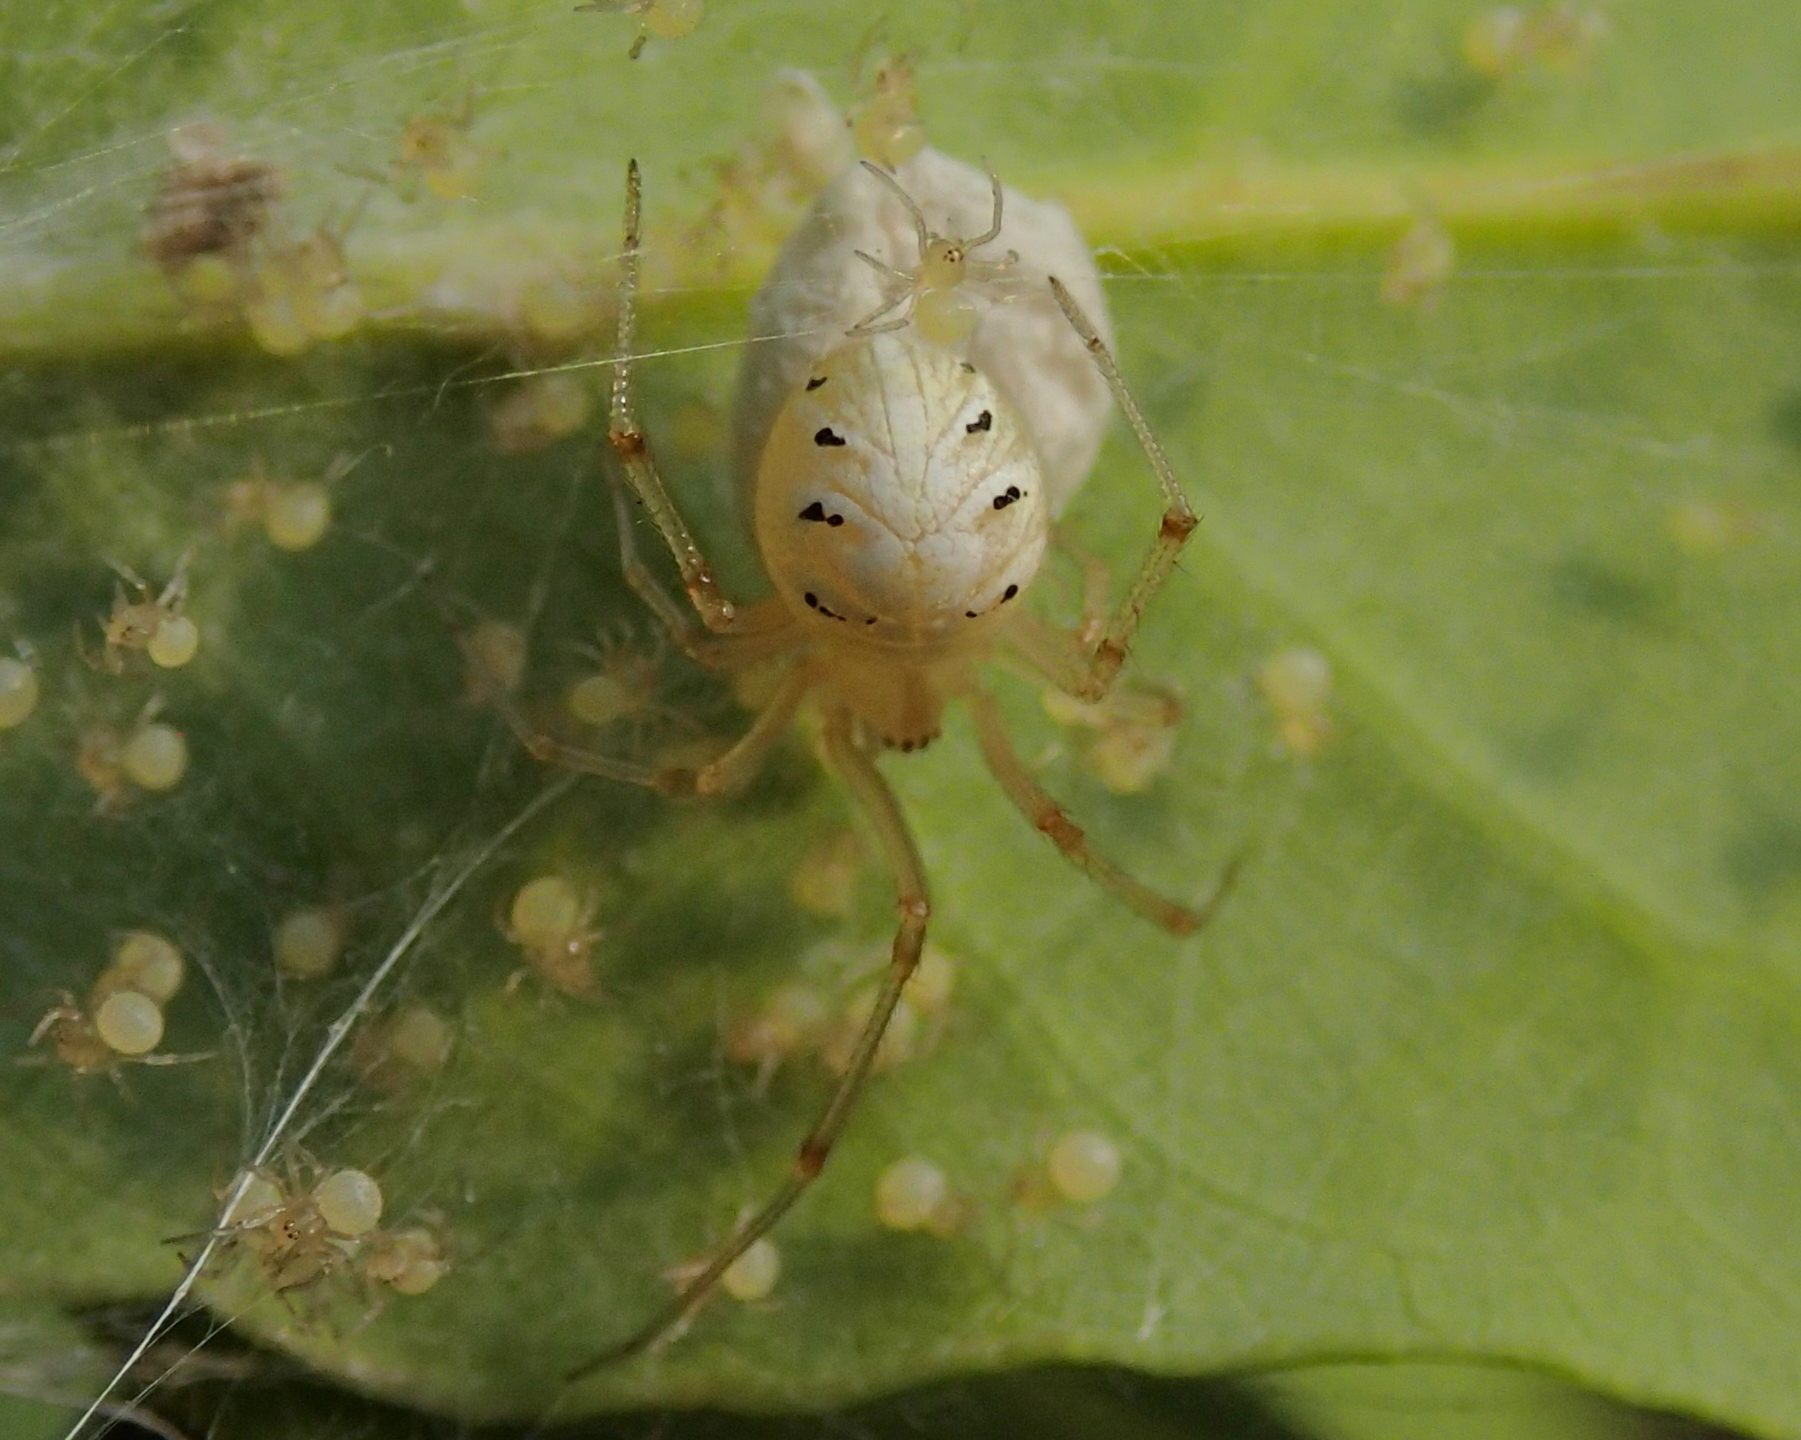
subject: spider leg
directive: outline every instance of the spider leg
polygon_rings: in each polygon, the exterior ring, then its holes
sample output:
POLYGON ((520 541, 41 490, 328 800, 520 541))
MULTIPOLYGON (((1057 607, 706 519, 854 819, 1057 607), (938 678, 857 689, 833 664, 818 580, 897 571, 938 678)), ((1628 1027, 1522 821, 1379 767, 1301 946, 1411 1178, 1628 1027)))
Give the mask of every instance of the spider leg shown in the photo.
MULTIPOLYGON (((907 309, 897 318, 878 325, 870 323, 876 316, 868 317, 846 331, 846 335, 870 335, 894 332, 903 329, 911 322, 912 308, 910 304, 907 309)), ((892 304, 875 313, 879 315, 895 307, 892 304)))
POLYGON ((923 261, 932 237, 924 215, 917 203, 893 174, 868 159, 860 161, 861 166, 890 189, 906 208, 915 225, 920 257, 923 261))
POLYGON ((883 276, 895 280, 908 287, 912 286, 914 277, 907 272, 897 269, 867 252, 857 248, 853 254, 883 276))
POLYGON ((743 735, 714 760, 698 767, 655 767, 594 752, 534 729, 510 697, 498 701, 502 714, 526 751, 542 762, 620 782, 642 786, 672 796, 721 794, 744 786, 756 775, 793 717, 815 678, 803 665, 794 665, 743 735))
POLYGON ((1081 621, 1077 632, 1080 642, 1091 646, 1104 634, 1111 583, 1108 567, 1104 561, 1071 538, 1063 526, 1053 529, 1052 543, 1072 560, 1080 570, 1082 578, 1082 600, 1081 621))
POLYGON ((685 590, 708 631, 731 634, 737 627, 738 609, 721 591, 710 564, 668 494, 653 461, 635 411, 632 390, 632 357, 636 320, 635 309, 640 267, 641 227, 641 178, 636 159, 628 163, 627 187, 617 329, 610 408, 609 441, 632 488, 666 542, 679 569, 685 590))
POLYGON ((1000 258, 989 260, 970 258, 965 261, 966 281, 981 283, 989 282, 1006 276, 1018 262, 1018 253, 1010 249, 1000 258))
POLYGON ((910 321, 916 294, 910 277, 902 277, 906 285, 884 299, 883 303, 846 330, 845 334, 853 336, 883 333, 904 328, 910 321), (882 318, 902 306, 906 307, 899 316, 893 320, 877 324, 882 318))
POLYGON ((1176 935, 1189 935, 1201 929, 1212 917, 1237 874, 1242 859, 1230 862, 1210 893, 1197 907, 1182 906, 1145 886, 1093 851, 1083 831, 1070 819, 1066 811, 1039 786, 1015 750, 993 701, 983 691, 973 690, 965 697, 977 728, 979 746, 990 770, 1018 811, 1039 831, 1049 837, 1068 860, 1140 915, 1176 935))
POLYGON ((66 996, 63 1000, 46 1012, 33 1028, 29 1035, 27 1042, 28 1047, 37 1045, 49 1034, 56 1024, 67 1021, 81 1019, 81 1012, 74 1006, 72 998, 66 996))
POLYGON ((824 731, 825 757, 871 820, 894 873, 900 922, 893 944, 890 963, 869 1018, 853 1050, 847 1068, 798 1149, 790 1173, 759 1209, 746 1218, 694 1278, 632 1335, 572 1370, 566 1378, 573 1382, 601 1368, 647 1350, 683 1324, 704 1301, 733 1263, 780 1221, 817 1178, 862 1093, 877 1052, 906 983, 918 965, 930 913, 923 864, 899 803, 871 758, 855 741, 846 716, 832 715, 824 731))
POLYGON ((991 165, 984 159, 984 168, 987 172, 991 187, 993 207, 991 227, 981 235, 964 241, 963 246, 966 251, 973 251, 997 239, 1002 229, 1003 192, 1001 183, 991 165))
POLYGON ((721 634, 708 633, 661 585, 638 553, 631 510, 622 483, 615 482, 614 502, 623 579, 655 617, 675 645, 689 658, 708 670, 730 669, 778 655, 795 640, 784 608, 773 598, 743 608, 734 631, 721 634))
POLYGON ((1103 340, 1060 281, 1051 276, 1049 284, 1060 308, 1091 354, 1132 429, 1163 492, 1164 505, 1157 536, 1127 593, 1093 643, 1081 640, 1055 655, 1040 647, 1034 659, 1060 688, 1083 700, 1094 701, 1105 695, 1119 672, 1144 611, 1168 575, 1198 521, 1165 453, 1151 430, 1103 340))

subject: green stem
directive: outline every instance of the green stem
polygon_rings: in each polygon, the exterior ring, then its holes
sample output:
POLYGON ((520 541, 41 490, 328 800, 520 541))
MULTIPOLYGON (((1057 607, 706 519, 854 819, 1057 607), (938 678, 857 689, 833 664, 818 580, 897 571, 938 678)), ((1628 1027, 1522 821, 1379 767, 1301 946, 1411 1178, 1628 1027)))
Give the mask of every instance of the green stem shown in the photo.
MULTIPOLYGON (((1442 168, 1303 166, 1239 162, 1198 167, 1190 173, 1080 179, 1060 190, 1091 240, 1133 265, 1180 269, 1296 248, 1370 249, 1391 242, 1410 218, 1427 206, 1459 240, 1608 241, 1647 226, 1672 231, 1793 234, 1801 225, 1801 148, 1785 147, 1639 161, 1597 161, 1567 166, 1496 164, 1442 168)), ((549 275, 600 288, 609 283, 616 251, 611 231, 535 218, 527 230, 515 219, 387 238, 352 236, 352 264, 371 311, 363 333, 489 345, 518 339, 514 299, 535 280, 549 275), (481 277, 480 285, 442 286, 445 274, 481 277)), ((96 262, 36 265, 15 257, 0 280, 0 362, 40 361, 110 352, 249 344, 232 311, 192 312, 139 254, 96 262)), ((772 257, 765 247, 737 250, 724 272, 651 274, 645 296, 650 305, 716 300, 753 285, 772 257)))

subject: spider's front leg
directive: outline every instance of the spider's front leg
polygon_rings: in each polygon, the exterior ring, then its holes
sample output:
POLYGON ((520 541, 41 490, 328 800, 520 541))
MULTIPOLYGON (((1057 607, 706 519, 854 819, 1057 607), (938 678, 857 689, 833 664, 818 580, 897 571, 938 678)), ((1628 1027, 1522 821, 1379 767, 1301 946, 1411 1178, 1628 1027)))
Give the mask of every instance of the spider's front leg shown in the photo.
POLYGON ((916 298, 914 275, 889 265, 859 248, 852 254, 876 272, 883 292, 883 300, 877 307, 847 329, 846 334, 852 337, 892 332, 904 328, 911 320, 913 303, 916 298), (877 323, 902 306, 906 307, 898 317, 885 323, 877 323))
POLYGON ((1156 538, 1124 598, 1093 639, 1089 624, 1077 636, 1054 636, 1040 629, 1021 627, 1015 639, 1023 656, 1055 685, 1080 699, 1092 702, 1103 698, 1115 682, 1145 610, 1171 571, 1199 520, 1124 379, 1110 350, 1064 285, 1053 276, 1049 283, 1056 301, 1091 355, 1131 427, 1162 490, 1164 505, 1156 538))
POLYGON ((719 671, 734 669, 776 656, 791 647, 795 639, 789 613, 774 596, 736 611, 732 630, 723 634, 706 629, 664 588, 640 557, 635 537, 632 512, 622 484, 614 484, 615 511, 622 576, 680 651, 704 669, 719 671))
POLYGON ((743 618, 738 608, 720 589, 712 568, 666 490, 650 454, 633 400, 632 373, 636 295, 639 281, 641 238, 641 177, 635 158, 628 163, 624 233, 608 439, 630 486, 660 532, 678 567, 684 588, 707 630, 718 636, 741 633, 743 618))

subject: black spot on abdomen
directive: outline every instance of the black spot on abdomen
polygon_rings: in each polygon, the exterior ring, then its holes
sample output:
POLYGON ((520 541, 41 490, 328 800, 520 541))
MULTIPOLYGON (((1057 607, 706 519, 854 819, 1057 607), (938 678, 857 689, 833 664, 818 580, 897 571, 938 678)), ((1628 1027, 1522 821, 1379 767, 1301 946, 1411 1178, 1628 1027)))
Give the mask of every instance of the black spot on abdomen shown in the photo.
POLYGON ((844 525, 844 517, 840 514, 826 512, 822 502, 816 500, 799 512, 797 518, 803 521, 827 524, 831 529, 844 525))

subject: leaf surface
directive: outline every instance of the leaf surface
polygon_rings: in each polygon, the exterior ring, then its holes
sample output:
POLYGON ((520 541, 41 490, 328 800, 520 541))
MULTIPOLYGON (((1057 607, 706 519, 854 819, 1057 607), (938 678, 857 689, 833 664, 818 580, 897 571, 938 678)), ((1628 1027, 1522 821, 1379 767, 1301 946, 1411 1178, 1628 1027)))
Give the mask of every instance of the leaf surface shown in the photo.
MULTIPOLYGON (((0 1071, 0 1293, 80 1304, 167 1294, 225 1184, 268 1132, 364 979, 397 954, 378 1004, 431 1003, 457 1030, 449 1067, 399 1096, 359 1083, 346 1046, 295 1111, 294 1144, 379 1174, 394 1217, 437 1215, 454 1245, 453 1274, 426 1297, 250 1303, 244 1266, 200 1284, 220 1315, 358 1389, 434 1411, 512 1418, 625 1406, 820 1407, 949 1376, 1072 1359, 1185 1375, 1419 1355, 1523 1362, 1773 1436, 1801 1430, 1797 940, 1801 933, 1801 638, 1800 151, 1801 24, 1759 5, 1622 10, 1585 65, 1478 80, 1458 55, 1466 8, 1416 2, 1385 14, 1317 1, 1254 7, 916 6, 888 43, 914 49, 934 141, 1069 203, 1111 258, 1122 365, 1206 518, 1144 628, 1134 673, 1177 686, 1187 709, 1172 768, 1143 796, 1110 795, 1026 685, 997 681, 1025 751, 1106 852, 1167 891, 1196 896, 1242 850, 1244 876, 1208 932, 1175 942, 1076 879, 987 782, 962 717, 928 753, 885 763, 919 832, 958 988, 924 1055, 879 1080, 819 1187, 779 1233, 784 1277, 767 1305, 713 1304, 670 1350, 559 1395, 556 1378, 666 1295, 666 1270, 701 1252, 778 1179, 827 1082, 816 1062, 786 1065, 764 1091, 722 1056, 724 1031, 798 974, 840 1003, 878 963, 893 919, 884 881, 866 866, 848 920, 810 918, 788 896, 795 867, 850 816, 798 740, 742 800, 681 806, 585 781, 484 853, 550 780, 463 691, 456 635, 480 615, 532 624, 534 695, 576 673, 575 645, 648 622, 617 579, 610 504, 588 434, 527 456, 495 453, 487 417, 514 370, 606 354, 598 321, 554 357, 520 346, 519 297, 554 280, 604 310, 625 155, 650 177, 651 285, 639 385, 670 484, 740 594, 759 584, 721 460, 744 296, 780 231, 700 232, 709 157, 731 153, 778 64, 815 67, 841 100, 868 19, 856 6, 719 5, 696 36, 625 61, 630 19, 519 8, 196 5, 150 20, 61 5, 1 19, 0 629, 33 648, 46 698, 1 747, 0 872, 0 1048, 18 1049, 57 990, 84 991, 117 929, 150 924, 179 940, 198 970, 170 1011, 169 1050, 217 1053, 209 1064, 124 1072, 126 1095, 51 1067, 0 1071), (369 192, 346 242, 373 312, 359 337, 286 361, 255 353, 230 319, 191 313, 134 248, 171 125, 204 109, 287 174, 293 234, 349 213, 414 116, 472 93, 483 173, 469 203, 369 192), (495 921, 521 882, 556 868, 600 902, 597 1002, 506 985, 518 957, 495 921), (188 552, 202 653, 185 671, 114 678, 85 666, 122 563, 160 584, 188 552), (193 767, 178 790, 100 816, 71 759, 94 725, 127 726, 153 694, 188 736, 193 767), (259 461, 280 477, 320 476, 342 454, 331 533, 298 555, 222 527, 221 493, 259 461), (874 1176, 909 1151, 935 1157, 972 1209, 954 1240, 884 1233, 871 1214, 874 1176), (1092 1210, 1021 1205, 1021 1177, 1067 1129, 1103 1129, 1125 1153, 1120 1188, 1092 1210), (1285 750, 1254 678, 1271 655, 1304 645, 1331 661, 1330 734, 1311 758, 1285 750), (268 935, 283 913, 326 900, 346 907, 352 943, 339 976, 313 985, 275 976, 268 935), (1398 307, 1379 298, 1385 252, 1426 206, 1458 245, 1437 300, 1398 307), (455 881, 455 898, 417 938, 408 924, 455 881)), ((1073 535, 1124 580, 1155 528, 1155 486, 1122 428, 1069 517, 1073 535)), ((739 712, 672 664, 668 711, 725 734, 739 712)))

